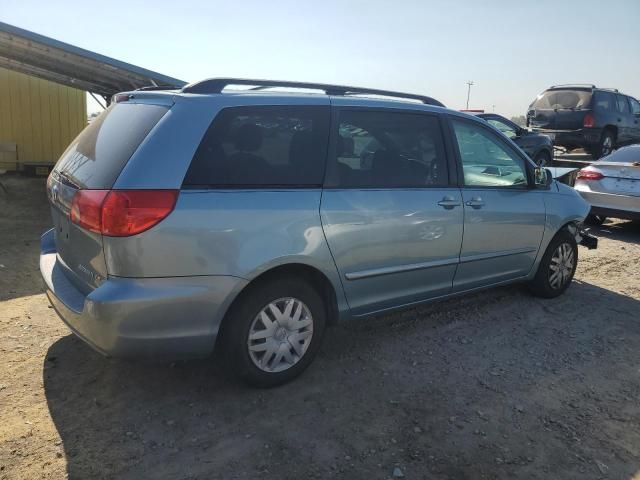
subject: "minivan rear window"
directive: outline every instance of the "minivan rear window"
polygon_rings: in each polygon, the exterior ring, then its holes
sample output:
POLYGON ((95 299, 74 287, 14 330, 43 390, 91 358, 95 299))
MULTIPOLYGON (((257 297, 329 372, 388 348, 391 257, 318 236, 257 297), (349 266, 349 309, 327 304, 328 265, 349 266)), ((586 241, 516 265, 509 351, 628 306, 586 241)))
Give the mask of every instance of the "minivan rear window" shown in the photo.
POLYGON ((108 189, 112 187, 120 173, 132 155, 151 130, 168 110, 170 107, 146 104, 117 103, 109 107, 87 126, 70 145, 56 164, 55 171, 63 174, 66 178, 80 187, 95 189, 108 189))
POLYGON ((205 134, 196 152, 183 182, 183 187, 200 188, 260 188, 271 187, 294 188, 321 186, 324 175, 328 137, 330 111, 328 106, 242 106, 225 108, 216 117, 205 134))
POLYGON ((547 90, 537 97, 530 108, 539 109, 549 109, 558 110, 562 109, 577 110, 586 109, 590 107, 592 95, 591 91, 581 90, 568 90, 559 89, 557 90, 547 90))

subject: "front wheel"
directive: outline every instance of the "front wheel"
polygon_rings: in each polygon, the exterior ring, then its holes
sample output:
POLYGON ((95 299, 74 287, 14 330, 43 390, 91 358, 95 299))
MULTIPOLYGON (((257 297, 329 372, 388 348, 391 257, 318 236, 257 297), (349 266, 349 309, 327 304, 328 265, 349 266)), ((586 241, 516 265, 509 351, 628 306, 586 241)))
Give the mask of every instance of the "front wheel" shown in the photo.
POLYGON ((578 254, 577 244, 575 238, 567 229, 559 231, 549 244, 540 263, 535 277, 529 285, 531 290, 535 295, 546 298, 552 298, 561 295, 569 286, 573 278, 577 266, 578 254))
POLYGON ((227 367, 237 376, 251 385, 259 387, 271 387, 288 382, 300 374, 311 362, 315 356, 320 345, 325 326, 325 310, 322 299, 313 287, 301 279, 287 277, 259 284, 243 295, 229 313, 222 339, 227 367))

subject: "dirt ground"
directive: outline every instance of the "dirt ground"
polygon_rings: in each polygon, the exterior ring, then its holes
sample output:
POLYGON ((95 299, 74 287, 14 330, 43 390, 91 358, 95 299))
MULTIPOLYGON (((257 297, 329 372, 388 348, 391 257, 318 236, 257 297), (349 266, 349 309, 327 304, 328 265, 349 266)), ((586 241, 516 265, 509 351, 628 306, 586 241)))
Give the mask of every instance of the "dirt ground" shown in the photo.
POLYGON ((384 317, 353 322, 328 329, 320 356, 299 380, 274 390, 253 390, 227 380, 212 361, 152 365, 104 359, 73 337, 48 305, 38 274, 38 236, 50 225, 42 179, 10 178, 3 180, 10 194, 0 193, 0 479, 74 478, 163 479, 289 479, 322 478, 381 479, 403 476, 408 479, 477 479, 510 478, 565 479, 640 479, 640 225, 627 222, 608 223, 594 231, 600 238, 600 248, 594 252, 581 248, 576 280, 564 296, 550 301, 533 298, 520 286, 501 288, 384 317))

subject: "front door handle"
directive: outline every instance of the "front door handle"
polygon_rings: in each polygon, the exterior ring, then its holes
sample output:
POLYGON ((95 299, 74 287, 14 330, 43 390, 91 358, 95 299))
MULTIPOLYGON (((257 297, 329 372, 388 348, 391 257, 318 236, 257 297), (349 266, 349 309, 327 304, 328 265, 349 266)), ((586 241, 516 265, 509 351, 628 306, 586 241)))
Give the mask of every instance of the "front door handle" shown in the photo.
POLYGON ((461 205, 460 201, 451 196, 444 196, 442 200, 438 202, 438 205, 441 206, 446 209, 452 209, 457 206, 461 205))
POLYGON ((465 203, 465 205, 469 206, 475 209, 478 209, 485 205, 485 204, 481 197, 473 197, 473 198, 465 203))

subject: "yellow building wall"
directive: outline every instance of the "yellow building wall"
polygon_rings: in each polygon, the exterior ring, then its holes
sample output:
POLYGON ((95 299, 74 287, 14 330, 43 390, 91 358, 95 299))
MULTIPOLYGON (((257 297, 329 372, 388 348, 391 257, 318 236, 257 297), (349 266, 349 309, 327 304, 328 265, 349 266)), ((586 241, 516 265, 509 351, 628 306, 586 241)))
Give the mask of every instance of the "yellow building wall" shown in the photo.
MULTIPOLYGON (((79 132, 85 127, 87 122, 86 105, 86 92, 2 68, 0 68, 0 144, 17 144, 17 160, 20 164, 31 163, 54 163, 79 132)), ((0 159, 5 168, 12 169, 7 163, 7 157, 0 159)))

